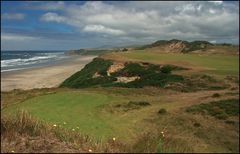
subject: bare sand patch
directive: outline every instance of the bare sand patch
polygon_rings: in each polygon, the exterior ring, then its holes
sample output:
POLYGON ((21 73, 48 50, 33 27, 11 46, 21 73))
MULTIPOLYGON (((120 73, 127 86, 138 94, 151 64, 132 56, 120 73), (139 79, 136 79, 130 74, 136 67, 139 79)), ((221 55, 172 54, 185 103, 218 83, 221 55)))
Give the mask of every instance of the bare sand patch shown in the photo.
POLYGON ((60 85, 63 81, 73 74, 79 71, 96 56, 76 56, 70 58, 62 63, 48 66, 46 66, 39 68, 35 68, 23 70, 9 72, 5 72, 1 73, 1 91, 9 91, 15 89, 22 89, 24 90, 38 88, 47 88, 56 87, 60 85))

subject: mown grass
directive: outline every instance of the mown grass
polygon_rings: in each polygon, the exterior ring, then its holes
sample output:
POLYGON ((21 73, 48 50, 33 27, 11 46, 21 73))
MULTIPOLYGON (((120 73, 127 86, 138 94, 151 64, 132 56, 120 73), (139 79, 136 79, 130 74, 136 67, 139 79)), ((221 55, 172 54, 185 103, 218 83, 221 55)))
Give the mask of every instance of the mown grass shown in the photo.
MULTIPOLYGON (((148 62, 159 63, 188 63, 196 66, 205 67, 207 72, 214 74, 225 75, 230 75, 228 74, 234 75, 238 75, 239 69, 239 57, 235 55, 211 55, 185 54, 177 53, 171 54, 165 53, 167 54, 161 53, 148 52, 144 51, 139 50, 135 51, 126 53, 118 53, 118 58, 119 56, 123 59, 130 60, 135 60, 148 62)), ((111 57, 111 53, 110 52, 109 57, 111 57)), ((112 57, 114 60, 114 55, 112 53, 113 57, 112 57)), ((106 57, 108 56, 107 54, 106 57)))
POLYGON ((105 104, 111 103, 115 99, 120 99, 109 96, 101 94, 84 92, 75 92, 62 92, 36 97, 19 104, 13 105, 11 107, 3 109, 4 114, 9 113, 13 114, 15 112, 20 109, 26 110, 35 117, 39 118, 57 125, 71 130, 73 129, 77 131, 81 131, 83 133, 90 134, 97 137, 102 138, 113 136, 113 131, 110 125, 114 125, 110 120, 108 121, 104 119, 104 116, 99 115, 98 111, 101 106, 105 104))

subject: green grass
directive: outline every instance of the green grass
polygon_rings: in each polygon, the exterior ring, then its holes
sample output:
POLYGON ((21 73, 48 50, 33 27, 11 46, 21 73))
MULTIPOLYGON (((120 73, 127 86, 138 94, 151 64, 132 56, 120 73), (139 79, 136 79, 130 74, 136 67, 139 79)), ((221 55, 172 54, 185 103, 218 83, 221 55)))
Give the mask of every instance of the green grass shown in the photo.
POLYGON ((127 53, 119 53, 123 56, 127 58, 150 62, 170 62, 168 63, 175 62, 187 62, 194 65, 204 67, 211 69, 207 72, 223 75, 237 75, 239 71, 239 60, 238 56, 234 55, 200 55, 202 56, 195 54, 180 54, 176 53, 172 54, 168 54, 148 52, 139 50, 140 51, 136 51, 127 53))
POLYGON ((71 129, 79 130, 81 133, 96 137, 101 138, 111 137, 114 132, 112 126, 118 127, 118 124, 112 123, 113 122, 110 117, 106 117, 100 113, 101 106, 110 103, 114 100, 119 100, 119 98, 114 98, 114 97, 101 94, 85 92, 57 92, 59 93, 36 97, 28 100, 20 104, 13 105, 3 110, 4 113, 14 113, 20 109, 27 110, 29 113, 38 118, 45 121, 50 122, 53 124, 71 129), (66 124, 64 125, 64 121, 66 124), (79 129, 76 128, 79 127, 79 129))

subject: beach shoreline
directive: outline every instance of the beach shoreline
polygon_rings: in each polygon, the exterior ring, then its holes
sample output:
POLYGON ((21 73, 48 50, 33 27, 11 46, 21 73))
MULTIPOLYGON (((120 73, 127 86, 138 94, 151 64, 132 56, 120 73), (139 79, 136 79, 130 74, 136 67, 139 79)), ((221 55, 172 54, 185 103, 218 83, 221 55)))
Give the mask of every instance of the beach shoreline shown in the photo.
POLYGON ((73 55, 75 56, 71 56, 67 59, 58 63, 39 67, 19 70, 6 72, 1 72, 1 91, 10 91, 15 89, 19 89, 26 90, 38 88, 49 88, 58 87, 62 82, 73 74, 79 71, 88 63, 94 58, 98 56, 81 56, 73 55))

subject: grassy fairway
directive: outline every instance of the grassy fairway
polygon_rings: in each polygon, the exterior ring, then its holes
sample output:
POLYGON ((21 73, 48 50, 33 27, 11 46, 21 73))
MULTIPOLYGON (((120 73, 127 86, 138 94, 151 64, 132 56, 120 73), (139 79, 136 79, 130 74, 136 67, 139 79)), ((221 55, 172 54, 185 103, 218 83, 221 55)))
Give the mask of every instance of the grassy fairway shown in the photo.
POLYGON ((16 112, 16 110, 21 109, 28 110, 32 115, 56 125, 72 129, 78 130, 82 133, 89 134, 87 135, 98 137, 109 137, 113 135, 113 130, 110 125, 118 125, 116 124, 112 124, 110 119, 100 113, 101 106, 105 104, 111 103, 115 98, 103 94, 99 94, 91 92, 58 92, 58 93, 36 97, 28 100, 20 104, 14 105, 2 111, 10 113, 16 112), (64 121, 66 123, 64 126, 64 121))
POLYGON ((208 69, 207 72, 214 73, 221 75, 238 75, 239 65, 239 59, 237 55, 208 55, 188 54, 180 54, 176 53, 172 54, 168 53, 164 54, 165 53, 158 53, 142 51, 135 51, 131 52, 125 53, 120 53, 109 55, 109 57, 115 59, 113 58, 123 57, 129 60, 137 60, 150 62, 159 63, 181 63, 187 65, 187 63, 191 65, 202 67, 206 69, 208 69))
MULTIPOLYGON (((140 127, 137 125, 143 118, 148 116, 149 112, 141 112, 141 110, 135 110, 127 112, 121 111, 111 106, 118 104, 126 103, 130 100, 134 100, 141 101, 147 99, 135 98, 135 95, 129 96, 134 91, 129 91, 127 96, 120 96, 110 92, 112 91, 106 92, 103 88, 99 91, 73 91, 57 92, 53 94, 44 95, 35 97, 27 100, 21 103, 15 104, 10 105, 2 110, 2 114, 7 115, 13 115, 19 110, 25 110, 38 119, 48 122, 50 122, 53 127, 54 124, 71 130, 74 129, 82 134, 88 135, 96 139, 102 139, 104 140, 111 139, 114 137, 125 142, 129 142, 133 141, 135 137, 145 129, 144 127, 140 127)), ((151 107, 144 107, 143 110, 152 108, 151 107)), ((120 91, 124 93, 124 89, 120 91)))

